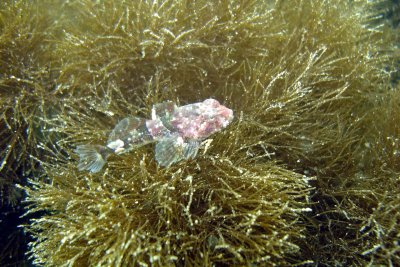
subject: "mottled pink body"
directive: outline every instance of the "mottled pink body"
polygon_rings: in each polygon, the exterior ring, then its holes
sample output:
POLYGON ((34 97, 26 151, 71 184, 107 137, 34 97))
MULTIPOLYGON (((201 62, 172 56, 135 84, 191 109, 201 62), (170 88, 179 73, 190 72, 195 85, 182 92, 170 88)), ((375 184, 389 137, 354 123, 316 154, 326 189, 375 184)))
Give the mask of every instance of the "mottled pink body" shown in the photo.
MULTIPOLYGON (((233 111, 230 109, 220 104, 217 100, 211 99, 204 100, 205 101, 174 108, 170 114, 169 112, 167 119, 163 122, 170 125, 169 129, 173 132, 175 132, 180 135, 183 139, 202 140, 214 133, 226 127, 233 119, 233 111)), ((161 119, 157 115, 155 119, 147 121, 146 124, 149 131, 154 137, 161 137, 166 134, 165 127, 161 119)))
POLYGON ((220 104, 218 101, 213 99, 208 99, 203 102, 179 107, 174 114, 171 123, 183 138, 196 139, 203 139, 224 128, 230 123, 233 118, 233 111, 220 104))
POLYGON ((164 125, 160 118, 156 118, 156 119, 146 121, 146 126, 151 136, 155 139, 161 138, 164 136, 169 134, 170 133, 169 131, 164 125))

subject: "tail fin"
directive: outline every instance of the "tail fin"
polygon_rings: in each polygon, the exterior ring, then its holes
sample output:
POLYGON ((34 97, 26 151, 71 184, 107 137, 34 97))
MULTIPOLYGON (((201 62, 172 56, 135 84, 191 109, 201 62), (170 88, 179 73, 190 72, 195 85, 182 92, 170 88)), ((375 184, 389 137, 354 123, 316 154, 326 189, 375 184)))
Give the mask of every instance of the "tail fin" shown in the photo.
POLYGON ((78 168, 80 171, 87 170, 93 173, 95 173, 101 170, 105 164, 108 156, 111 152, 105 147, 98 145, 80 145, 75 149, 75 153, 79 154, 80 159, 78 164, 78 168))

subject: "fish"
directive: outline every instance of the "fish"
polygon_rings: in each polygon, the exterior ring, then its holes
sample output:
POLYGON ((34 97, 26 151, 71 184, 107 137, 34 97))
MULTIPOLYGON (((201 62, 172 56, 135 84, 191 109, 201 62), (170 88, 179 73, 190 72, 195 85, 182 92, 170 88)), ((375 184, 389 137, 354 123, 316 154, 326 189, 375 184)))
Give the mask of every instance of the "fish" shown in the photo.
POLYGON ((232 110, 220 104, 217 100, 211 98, 203 101, 178 107, 173 101, 167 101, 153 105, 151 112, 151 119, 145 119, 140 117, 130 116, 121 120, 114 128, 111 132, 105 145, 98 145, 86 144, 77 146, 75 152, 79 157, 78 167, 79 171, 88 171, 92 173, 99 172, 105 165, 108 157, 113 153, 118 155, 126 153, 144 145, 155 143, 155 159, 160 166, 168 167, 175 163, 185 159, 187 160, 196 158, 201 143, 213 134, 220 131, 228 126, 232 121, 234 117, 232 110))

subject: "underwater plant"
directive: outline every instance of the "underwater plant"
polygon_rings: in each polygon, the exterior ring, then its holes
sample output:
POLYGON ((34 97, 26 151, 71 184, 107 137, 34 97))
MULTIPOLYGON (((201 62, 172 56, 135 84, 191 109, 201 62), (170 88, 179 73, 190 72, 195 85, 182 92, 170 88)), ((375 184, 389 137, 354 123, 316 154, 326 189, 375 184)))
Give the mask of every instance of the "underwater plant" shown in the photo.
POLYGON ((29 245, 29 254, 35 264, 47 266, 130 266, 297 265, 395 265, 399 260, 399 212, 398 183, 399 171, 398 150, 399 88, 395 81, 400 54, 396 41, 400 40, 397 29, 381 22, 376 15, 386 13, 387 1, 303 0, 287 1, 226 0, 211 3, 205 0, 145 1, 14 1, 8 0, 0 5, 0 51, 1 55, 0 100, 2 104, 1 131, 1 172, 7 178, 0 181, 26 193, 24 230, 33 238, 29 245), (149 118, 153 106, 168 101, 184 106, 203 101, 211 97, 233 111, 235 117, 227 127, 201 140, 195 157, 180 158, 172 164, 160 164, 153 143, 124 153, 107 155, 107 165, 93 173, 78 170, 81 145, 107 144, 107 138, 118 123, 129 117, 149 118), (46 14, 39 12, 41 5, 47 5, 46 14), (30 178, 26 186, 21 179, 30 178))
POLYGON ((46 12, 39 13, 36 8, 41 8, 37 1, 12 1, 6 0, 0 2, 0 213, 0 226, 2 230, 0 234, 0 265, 5 266, 16 264, 22 264, 26 247, 26 238, 21 228, 16 227, 25 221, 18 218, 24 212, 21 202, 25 193, 16 184, 24 185, 28 177, 32 177, 39 167, 32 158, 41 154, 39 146, 44 139, 40 129, 44 124, 40 118, 45 116, 50 112, 51 108, 49 93, 54 84, 54 70, 49 62, 50 58, 46 48, 51 45, 44 40, 53 23, 46 12))
MULTIPOLYGON (((302 214, 308 211, 309 177, 288 170, 267 157, 258 131, 254 130, 255 116, 260 110, 245 110, 246 101, 236 102, 242 94, 245 85, 239 76, 232 78, 232 83, 222 84, 219 72, 229 72, 246 66, 228 56, 204 59, 204 53, 226 53, 226 48, 222 46, 228 39, 217 40, 221 30, 225 31, 225 15, 232 6, 223 5, 211 6, 206 2, 194 2, 195 8, 184 2, 147 3, 143 2, 106 2, 95 5, 90 1, 71 1, 66 12, 82 15, 74 20, 74 25, 66 28, 65 38, 53 51, 64 59, 58 80, 60 91, 69 96, 63 99, 64 107, 48 124, 51 132, 60 133, 61 138, 56 142, 66 152, 39 162, 45 170, 44 175, 50 184, 32 180, 33 189, 27 189, 28 213, 43 211, 47 213, 25 227, 35 237, 30 250, 36 263, 47 265, 125 265, 146 264, 161 265, 238 264, 272 262, 283 264, 299 252, 298 240, 304 238, 302 214), (179 162, 167 168, 157 166, 152 147, 142 147, 120 156, 110 155, 106 169, 94 174, 79 172, 74 148, 83 143, 101 144, 117 122, 127 116, 147 117, 153 105, 170 99, 181 105, 203 100, 212 97, 238 112, 237 121, 205 142, 195 159, 179 162), (202 10, 196 26, 187 24, 187 9, 202 10), (147 17, 156 11, 163 19, 164 30, 150 22, 157 17, 147 17), (166 43, 145 41, 162 33, 166 43), (200 30, 210 19, 210 11, 217 16, 207 29, 200 30), (171 22, 181 18, 181 23, 171 22)), ((241 37, 236 37, 234 31, 246 32, 253 27, 268 27, 258 23, 268 17, 268 13, 251 21, 248 12, 257 13, 258 3, 249 1, 248 6, 237 7, 242 21, 232 29, 232 45, 254 54, 254 48, 243 46, 241 37)), ((261 86, 254 95, 253 102, 262 95, 261 86)), ((232 57, 241 57, 241 53, 235 52, 232 57)))
POLYGON ((33 200, 36 205, 31 207, 31 211, 41 210, 45 207, 50 213, 34 221, 28 228, 37 236, 43 236, 46 240, 39 239, 31 244, 36 263, 53 266, 66 265, 78 266, 103 265, 154 265, 158 266, 179 265, 195 265, 264 263, 272 261, 277 264, 286 262, 285 255, 294 255, 300 250, 295 241, 304 237, 304 228, 299 221, 299 214, 307 210, 308 180, 301 175, 289 171, 272 164, 243 162, 239 159, 234 161, 226 156, 202 156, 196 163, 195 169, 188 164, 178 164, 168 169, 156 167, 154 161, 141 155, 136 155, 133 159, 125 158, 118 164, 113 164, 104 174, 97 176, 83 174, 76 171, 71 173, 71 169, 60 170, 61 175, 52 177, 53 185, 34 184, 35 190, 29 192, 28 201, 33 200), (129 163, 133 165, 130 170, 125 169, 129 163), (74 183, 74 190, 68 185, 74 183), (51 202, 57 205, 47 206, 51 202), (41 233, 46 231, 46 237, 41 233))
POLYGON ((48 133, 44 134, 46 128, 45 121, 51 118, 58 108, 60 97, 57 93, 56 79, 58 75, 58 63, 50 52, 53 45, 54 39, 50 40, 49 36, 56 37, 59 30, 54 20, 57 3, 53 1, 31 1, 33 2, 7 0, 2 2, 0 6, 0 109, 1 113, 0 122, 1 137, 0 146, 0 172, 4 179, 0 180, 1 203, 13 206, 17 205, 19 200, 12 192, 20 191, 14 185, 22 182, 22 177, 31 176, 38 166, 33 157, 42 157, 45 142, 51 139, 48 133), (47 12, 40 12, 39 9, 44 6, 53 8, 47 12))

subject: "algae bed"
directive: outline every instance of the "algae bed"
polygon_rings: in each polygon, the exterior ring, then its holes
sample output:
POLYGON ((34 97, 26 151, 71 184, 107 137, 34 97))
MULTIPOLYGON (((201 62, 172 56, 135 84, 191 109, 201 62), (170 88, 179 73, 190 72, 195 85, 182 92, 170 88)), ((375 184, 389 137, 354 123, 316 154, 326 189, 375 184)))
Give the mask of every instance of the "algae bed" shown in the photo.
POLYGON ((399 1, 292 0, 259 1, 251 0, 163 0, 96 0, 3 0, 0 4, 0 173, 1 210, 0 266, 143 266, 397 266, 400 262, 400 65, 399 1), (213 97, 234 111, 235 119, 226 129, 213 135, 204 143, 195 159, 179 162, 167 168, 156 165, 153 146, 141 147, 127 154, 111 156, 104 170, 94 174, 78 171, 75 147, 81 144, 103 144, 116 123, 127 116, 149 117, 153 104, 169 101, 182 105, 201 101, 213 97))

